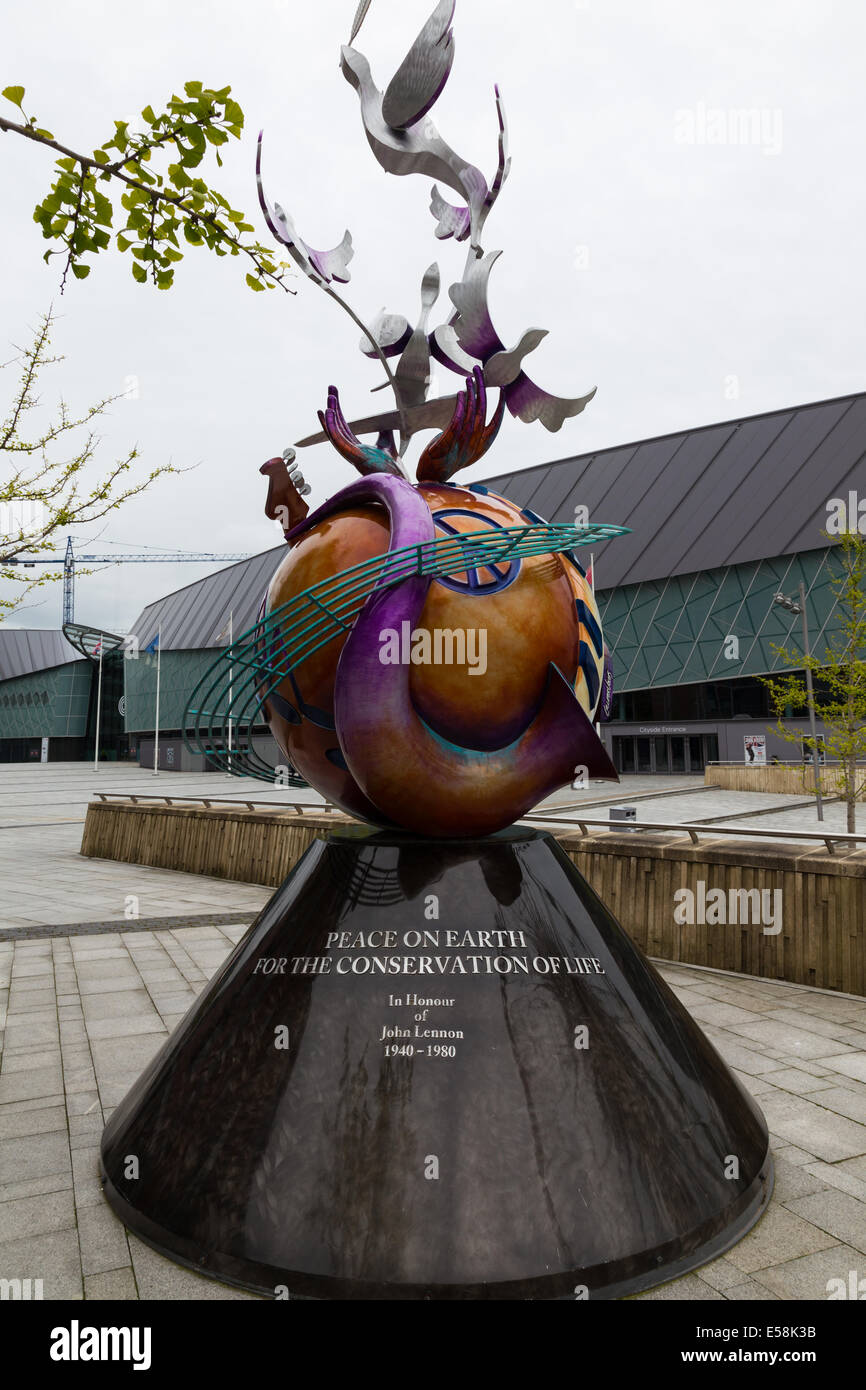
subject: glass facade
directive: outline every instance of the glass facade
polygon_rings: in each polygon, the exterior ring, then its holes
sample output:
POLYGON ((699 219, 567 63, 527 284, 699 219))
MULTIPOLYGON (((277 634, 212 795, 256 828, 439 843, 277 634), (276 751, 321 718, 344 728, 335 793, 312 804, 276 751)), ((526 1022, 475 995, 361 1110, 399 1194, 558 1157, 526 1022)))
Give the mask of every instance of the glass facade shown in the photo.
POLYGON ((88 714, 91 690, 92 665, 83 659, 5 681, 0 684, 0 740, 50 737, 86 737, 88 714))
MULTIPOLYGON (((776 648, 800 649, 801 618, 773 603, 775 593, 796 594, 801 579, 806 588, 810 637, 813 651, 820 652, 832 630, 836 597, 832 584, 831 548, 822 549, 627 586, 597 593, 606 641, 613 654, 614 690, 619 693, 644 692, 648 697, 657 695, 661 688, 705 685, 705 713, 689 714, 678 706, 672 689, 669 718, 728 718, 764 714, 754 688, 740 678, 789 669, 776 648), (719 701, 718 709, 711 709, 713 698, 719 701)), ((635 717, 663 717, 648 710, 635 717)), ((686 706, 695 697, 685 696, 686 706)))
POLYGON ((617 771, 624 774, 652 775, 663 774, 702 774, 706 765, 719 760, 719 740, 717 734, 709 733, 652 736, 614 733, 612 739, 612 758, 617 771))

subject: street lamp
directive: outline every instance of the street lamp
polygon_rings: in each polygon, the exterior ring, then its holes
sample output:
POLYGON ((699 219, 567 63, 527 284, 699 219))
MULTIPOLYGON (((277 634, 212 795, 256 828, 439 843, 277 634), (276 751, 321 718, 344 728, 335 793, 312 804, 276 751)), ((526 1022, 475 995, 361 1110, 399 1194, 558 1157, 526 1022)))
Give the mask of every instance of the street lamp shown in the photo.
POLYGON ((799 585, 799 602, 779 593, 774 595, 774 603, 802 617, 803 641, 804 655, 806 659, 806 678, 808 703, 813 751, 813 760, 817 814, 818 821, 824 821, 820 770, 818 756, 818 743, 816 726, 812 672, 809 664, 810 654, 805 586, 802 580, 799 585))

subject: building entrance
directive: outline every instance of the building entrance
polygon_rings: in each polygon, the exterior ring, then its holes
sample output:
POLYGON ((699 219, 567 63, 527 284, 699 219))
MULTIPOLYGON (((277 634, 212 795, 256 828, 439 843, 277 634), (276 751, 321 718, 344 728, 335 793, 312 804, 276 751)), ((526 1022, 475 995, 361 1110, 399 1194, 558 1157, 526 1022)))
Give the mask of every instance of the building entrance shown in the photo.
POLYGON ((714 734, 683 734, 679 735, 619 735, 613 737, 613 761, 618 773, 625 774, 660 775, 684 775, 701 773, 708 762, 718 761, 718 736, 714 734))

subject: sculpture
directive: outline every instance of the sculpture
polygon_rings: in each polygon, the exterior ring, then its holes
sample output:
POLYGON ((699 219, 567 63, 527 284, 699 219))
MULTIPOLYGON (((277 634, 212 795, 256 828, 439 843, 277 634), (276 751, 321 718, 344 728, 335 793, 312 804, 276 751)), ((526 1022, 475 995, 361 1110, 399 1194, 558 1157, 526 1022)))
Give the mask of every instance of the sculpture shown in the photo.
POLYGON ((591 721, 609 713, 612 687, 598 608, 574 548, 623 531, 615 527, 552 526, 479 485, 460 486, 452 477, 484 456, 495 440, 505 412, 553 431, 582 410, 595 392, 567 400, 537 388, 522 366, 546 332, 531 328, 509 349, 495 330, 487 304, 489 275, 501 252, 483 253, 480 238, 510 169, 503 103, 498 89, 499 161, 492 183, 444 142, 428 114, 446 84, 454 57, 453 0, 441 0, 383 95, 375 85, 367 59, 352 46, 342 48, 341 71, 359 94, 363 127, 377 161, 391 174, 432 176, 462 196, 465 206, 453 207, 432 187, 436 237, 470 242, 463 278, 449 289, 452 311, 446 322, 428 326, 440 289, 439 267, 431 264, 421 279, 421 312, 413 327, 404 315, 383 312, 372 326, 364 325, 333 285, 349 283, 353 244, 349 230, 331 251, 318 251, 301 238, 290 215, 265 197, 260 134, 256 170, 261 207, 269 228, 309 279, 343 307, 362 329, 361 351, 383 365, 397 409, 348 424, 333 385, 319 417, 322 432, 299 442, 300 447, 327 440, 364 476, 309 515, 294 449, 262 466, 269 480, 266 514, 283 520, 289 550, 270 584, 260 624, 227 653, 219 670, 257 669, 244 687, 231 680, 232 709, 225 711, 226 689, 199 691, 191 704, 211 717, 198 742, 210 754, 264 775, 249 747, 223 749, 212 712, 223 707, 225 727, 249 732, 260 708, 286 761, 330 800, 357 818, 435 836, 488 834, 507 826, 581 770, 585 778, 618 779, 591 721), (463 390, 428 401, 432 358, 464 380, 463 390), (405 457, 414 434, 434 428, 440 431, 421 453, 415 488, 406 480, 405 457), (393 563, 403 553, 426 560, 414 568, 393 563), (372 575, 361 570, 382 557, 389 567, 372 575), (488 391, 499 396, 488 422, 488 391), (341 602, 362 593, 362 605, 341 602), (358 437, 376 433, 375 445, 358 437))
MULTIPOLYGON (((316 439, 328 440, 362 475, 311 514, 294 450, 266 462, 268 517, 281 520, 289 546, 254 627, 222 655, 190 701, 197 745, 229 769, 272 780, 275 772, 255 746, 256 719, 263 712, 285 754, 338 805, 385 830, 352 825, 316 838, 106 1124, 100 1151, 106 1197, 127 1225, 157 1249, 201 1272, 278 1299, 611 1299, 656 1285, 722 1254, 754 1224, 768 1202, 773 1179, 767 1127, 756 1104, 551 834, 507 824, 582 766, 595 777, 615 775, 591 724, 611 695, 598 611, 574 549, 622 528, 549 523, 476 485, 451 480, 493 444, 505 411, 555 430, 587 403, 543 393, 522 370, 541 333, 531 329, 509 350, 492 327, 485 296, 496 253, 484 254, 479 240, 508 168, 501 100, 499 168, 492 184, 452 153, 427 117, 453 63, 452 0, 442 0, 383 95, 359 52, 343 49, 343 70, 360 93, 365 128, 376 157, 394 173, 430 173, 465 199, 457 209, 432 192, 437 235, 470 242, 448 323, 428 329, 440 279, 434 266, 423 274, 419 321, 384 312, 367 328, 333 288, 348 279, 351 236, 324 253, 303 242, 287 214, 263 201, 269 223, 307 276, 348 310, 395 393, 396 410, 349 423, 331 386, 316 439), (430 357, 464 376, 455 395, 427 400, 430 357), (403 467, 411 436, 429 428, 439 432, 422 453, 413 487, 403 467), (491 416, 486 394, 501 393, 491 416)), ((352 40, 370 4, 360 0, 352 40)))

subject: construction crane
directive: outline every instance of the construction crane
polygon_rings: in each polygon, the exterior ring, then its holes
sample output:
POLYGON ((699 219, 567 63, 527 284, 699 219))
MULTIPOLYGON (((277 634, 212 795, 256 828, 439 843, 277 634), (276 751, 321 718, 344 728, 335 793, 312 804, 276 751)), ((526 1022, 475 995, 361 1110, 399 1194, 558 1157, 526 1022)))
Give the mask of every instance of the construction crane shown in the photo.
POLYGON ((96 554, 75 554, 73 547, 73 539, 68 536, 65 556, 18 557, 5 563, 15 565, 19 564, 27 568, 39 565, 63 565, 63 625, 74 624, 75 567, 77 563, 96 564, 139 563, 211 563, 239 561, 250 558, 248 554, 223 554, 182 552, 172 553, 141 553, 104 555, 96 554))

